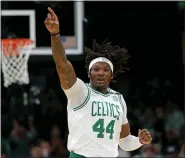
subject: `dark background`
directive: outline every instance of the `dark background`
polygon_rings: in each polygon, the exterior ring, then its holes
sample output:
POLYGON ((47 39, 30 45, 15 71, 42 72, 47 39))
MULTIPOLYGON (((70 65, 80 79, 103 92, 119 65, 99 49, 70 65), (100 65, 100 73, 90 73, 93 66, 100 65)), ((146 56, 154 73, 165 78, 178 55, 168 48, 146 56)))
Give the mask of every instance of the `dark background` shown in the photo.
MULTIPOLYGON (((74 2, 61 2, 50 2, 51 1, 46 2, 42 2, 22 1, 17 1, 13 2, 3 1, 2 4, 2 9, 6 10, 7 9, 18 10, 29 9, 33 9, 35 10, 36 20, 36 40, 37 40, 36 44, 38 47, 42 46, 50 46, 50 37, 47 30, 44 25, 44 21, 47 16, 47 7, 50 6, 52 7, 58 16, 61 23, 60 28, 61 26, 61 35, 65 36, 69 36, 74 35, 74 2)), ((22 38, 28 37, 29 33, 28 31, 29 31, 28 17, 9 17, 9 20, 6 15, 5 17, 2 17, 2 21, 3 27, 1 28, 8 31, 6 31, 2 31, 2 37, 6 38, 8 34, 7 33, 7 32, 12 33, 10 32, 15 33, 17 37, 22 38)))
MULTIPOLYGON (((85 2, 85 19, 83 23, 84 29, 84 45, 90 47, 92 46, 93 39, 96 39, 100 43, 108 38, 113 44, 118 45, 122 47, 126 47, 131 56, 128 65, 130 70, 117 77, 117 83, 110 85, 116 90, 120 91, 123 95, 127 103, 128 108, 134 108, 141 109, 138 100, 142 101, 144 104, 144 109, 153 108, 156 106, 166 106, 166 100, 172 100, 182 111, 184 108, 184 67, 182 57, 183 52, 182 39, 184 28, 184 10, 180 10, 178 6, 178 2, 85 2), (150 98, 149 94, 151 90, 148 88, 147 83, 155 78, 159 79, 159 88, 154 96, 150 98), (166 89, 164 85, 168 79, 172 85, 172 87, 169 94, 164 98, 163 94, 166 89)), ((37 42, 41 45, 50 45, 50 38, 48 33, 43 24, 45 18, 47 14, 47 6, 52 6, 60 20, 61 34, 64 35, 74 35, 74 21, 73 2, 43 2, 39 3, 27 2, 6 2, 2 1, 2 9, 25 8, 36 8, 37 28, 37 42)), ((66 97, 61 89, 52 56, 47 57, 41 56, 31 56, 29 62, 30 85, 25 86, 27 93, 32 85, 42 85, 45 92, 47 92, 47 89, 52 89, 57 97, 60 105, 66 106, 66 97)), ((75 57, 71 56, 68 56, 74 67, 78 77, 87 82, 88 82, 87 74, 85 68, 85 54, 75 57)), ((19 28, 20 24, 11 25, 10 23, 2 21, 2 37, 4 38, 15 29, 19 28)), ((66 123, 66 110, 63 110, 62 114, 63 118, 63 121, 59 122, 63 138, 67 128, 66 123)), ((13 94, 4 87, 2 90, 2 94, 4 98, 8 98, 13 94)), ((134 124, 131 129, 136 136, 138 128, 143 128, 143 126, 138 124, 134 124)), ((5 103, 3 107, 4 113, 9 111, 7 107, 8 101, 5 99, 5 103)), ((26 30, 21 30, 17 36, 26 36, 26 30)), ((49 136, 46 130, 41 130, 41 135, 45 135, 45 139, 49 136)), ((43 127, 49 131, 50 127, 43 127)), ((43 124, 38 121, 37 120, 37 124, 43 124)), ((163 124, 158 127, 162 128, 163 124)), ((46 118, 49 119, 50 115, 46 118)), ((136 121, 138 116, 135 117, 136 121)), ((16 19, 10 19, 14 21, 16 19)), ((33 111, 31 114, 34 115, 33 111)), ((130 116, 128 117, 132 120, 130 116)))

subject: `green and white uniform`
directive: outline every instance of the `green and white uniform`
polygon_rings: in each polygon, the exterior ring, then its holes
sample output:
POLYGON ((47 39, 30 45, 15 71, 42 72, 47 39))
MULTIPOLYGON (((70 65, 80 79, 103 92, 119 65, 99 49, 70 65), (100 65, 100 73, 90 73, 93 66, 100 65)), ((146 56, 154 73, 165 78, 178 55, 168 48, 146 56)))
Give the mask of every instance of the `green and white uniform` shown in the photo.
POLYGON ((69 89, 64 91, 68 99, 68 108, 67 106, 68 114, 68 126, 69 130, 68 141, 68 150, 80 155, 87 157, 118 157, 118 147, 121 129, 122 125, 129 123, 126 116, 127 110, 126 104, 121 94, 116 92, 111 89, 108 89, 109 93, 105 94, 99 92, 91 88, 90 85, 86 84, 81 80, 78 77, 76 83, 69 89))

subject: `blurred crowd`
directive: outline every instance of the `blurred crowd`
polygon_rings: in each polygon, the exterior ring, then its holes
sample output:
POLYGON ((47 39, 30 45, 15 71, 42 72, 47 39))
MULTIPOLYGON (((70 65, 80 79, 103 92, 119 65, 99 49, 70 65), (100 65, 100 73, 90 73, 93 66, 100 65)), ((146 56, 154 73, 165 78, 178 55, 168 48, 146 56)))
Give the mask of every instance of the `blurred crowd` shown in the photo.
POLYGON ((67 125, 67 107, 66 103, 61 103, 57 97, 53 89, 48 86, 47 76, 30 76, 30 85, 22 86, 16 85, 16 84, 2 90, 3 91, 2 96, 2 139, 1 144, 2 158, 12 158, 41 157, 60 157, 58 158, 68 157, 69 153, 67 150, 67 136, 68 132, 67 125))
POLYGON ((153 139, 152 144, 146 145, 141 148, 138 153, 131 155, 134 157, 166 157, 171 158, 180 156, 185 158, 184 151, 184 146, 185 124, 185 119, 183 111, 183 102, 178 102, 176 96, 180 95, 177 89, 170 80, 166 80, 161 84, 160 76, 154 76, 151 80, 147 80, 145 85, 144 92, 135 92, 138 93, 131 97, 130 101, 127 102, 128 112, 128 117, 130 121, 131 125, 131 129, 146 128, 151 132, 153 139))
MULTIPOLYGON (((23 86, 13 85, 10 87, 3 90, 2 105, 1 127, 2 131, 1 144, 1 158, 13 158, 38 157, 49 158, 54 157, 63 158, 69 156, 69 152, 67 149, 67 137, 68 133, 67 120, 67 103, 65 98, 63 103, 57 95, 63 95, 63 99, 65 97, 63 93, 59 94, 47 84, 51 81, 48 81, 47 77, 41 76, 31 76, 31 82, 29 86, 23 86)), ((184 157, 184 147, 185 120, 183 112, 183 105, 179 105, 175 96, 180 93, 171 80, 165 80, 162 85, 158 76, 146 81, 146 82, 142 89, 138 89, 133 92, 126 99, 128 111, 128 117, 131 129, 133 135, 137 135, 138 129, 141 128, 147 128, 152 133, 153 139, 152 144, 146 145, 136 151, 130 152, 125 152, 119 149, 119 157, 166 157, 170 158, 179 156, 184 157)))

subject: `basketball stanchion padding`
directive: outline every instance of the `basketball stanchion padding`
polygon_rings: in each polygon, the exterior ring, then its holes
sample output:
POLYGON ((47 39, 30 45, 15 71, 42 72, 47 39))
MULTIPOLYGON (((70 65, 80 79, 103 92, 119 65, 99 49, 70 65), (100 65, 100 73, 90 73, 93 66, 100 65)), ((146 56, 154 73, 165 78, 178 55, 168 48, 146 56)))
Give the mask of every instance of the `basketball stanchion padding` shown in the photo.
POLYGON ((33 41, 29 39, 15 39, 12 38, 8 39, 3 39, 1 40, 2 44, 1 42, 2 51, 1 49, 2 57, 2 69, 4 80, 4 86, 7 87, 14 83, 17 84, 21 85, 25 84, 29 84, 28 64, 28 60, 32 49, 33 47, 33 41))

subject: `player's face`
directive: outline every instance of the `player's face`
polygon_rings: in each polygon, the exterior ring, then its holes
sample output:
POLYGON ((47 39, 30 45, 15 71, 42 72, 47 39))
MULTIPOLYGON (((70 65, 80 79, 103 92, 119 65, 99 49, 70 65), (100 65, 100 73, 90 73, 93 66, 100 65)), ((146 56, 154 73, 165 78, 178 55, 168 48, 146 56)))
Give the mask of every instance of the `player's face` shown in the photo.
POLYGON ((91 69, 89 74, 90 80, 91 85, 96 88, 106 88, 108 87, 110 82, 112 78, 112 72, 110 66, 106 63, 102 62, 98 62, 94 64, 91 69))

